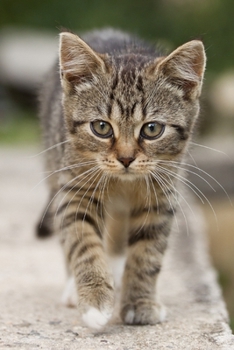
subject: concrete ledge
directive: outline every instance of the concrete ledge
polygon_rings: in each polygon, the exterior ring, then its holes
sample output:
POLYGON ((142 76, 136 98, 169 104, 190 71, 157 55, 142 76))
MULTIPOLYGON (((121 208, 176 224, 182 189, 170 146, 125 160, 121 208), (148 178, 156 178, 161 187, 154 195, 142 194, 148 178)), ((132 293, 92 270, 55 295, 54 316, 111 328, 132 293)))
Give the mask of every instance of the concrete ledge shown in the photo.
MULTIPOLYGON (((62 251, 55 237, 41 242, 35 239, 33 230, 46 198, 46 191, 43 184, 33 188, 43 176, 40 157, 30 158, 37 151, 2 149, 0 151, 0 170, 1 174, 0 191, 1 195, 0 208, 0 330, 0 349, 12 348, 21 349, 89 349, 137 350, 146 349, 184 349, 209 350, 222 349, 227 350, 234 349, 234 338, 228 325, 228 317, 216 278, 215 272, 210 264, 207 249, 206 241, 203 235, 204 227, 197 207, 196 212, 197 222, 188 233, 183 229, 171 236, 170 248, 166 257, 159 287, 161 298, 168 310, 167 322, 154 326, 132 327, 122 325, 116 317, 104 333, 93 335, 79 323, 78 315, 76 310, 63 307, 59 302, 65 279, 62 251)), ((190 223, 191 217, 187 212, 187 219, 190 223)))

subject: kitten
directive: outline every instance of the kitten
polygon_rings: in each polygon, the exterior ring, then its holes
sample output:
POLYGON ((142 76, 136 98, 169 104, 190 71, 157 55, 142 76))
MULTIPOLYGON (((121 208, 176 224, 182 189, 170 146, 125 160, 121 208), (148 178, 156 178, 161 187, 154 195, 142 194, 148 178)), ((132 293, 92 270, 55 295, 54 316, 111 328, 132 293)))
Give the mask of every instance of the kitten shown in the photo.
POLYGON ((50 188, 50 200, 37 235, 47 235, 54 231, 59 233, 69 272, 74 277, 78 298, 78 306, 81 317, 88 326, 95 329, 101 329, 111 317, 114 304, 114 290, 121 284, 121 301, 120 316, 126 324, 154 324, 163 320, 164 314, 156 296, 156 285, 178 201, 178 192, 179 166, 187 149, 199 111, 199 102, 206 59, 203 44, 196 40, 184 44, 167 56, 160 56, 153 47, 127 34, 111 29, 87 34, 84 42, 80 37, 68 32, 60 33, 59 73, 57 67, 48 75, 41 96, 41 115, 45 147, 51 151, 47 152, 46 167, 54 176, 47 176, 50 188))

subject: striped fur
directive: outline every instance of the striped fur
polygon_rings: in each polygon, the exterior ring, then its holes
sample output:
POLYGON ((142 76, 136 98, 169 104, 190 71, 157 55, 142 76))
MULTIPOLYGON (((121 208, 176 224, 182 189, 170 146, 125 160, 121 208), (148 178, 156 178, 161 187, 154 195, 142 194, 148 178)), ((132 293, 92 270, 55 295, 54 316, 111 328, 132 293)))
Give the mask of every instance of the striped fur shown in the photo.
POLYGON ((186 151, 199 111, 199 100, 205 64, 204 48, 200 41, 193 41, 183 45, 166 57, 160 56, 150 45, 119 31, 107 30, 87 34, 84 41, 74 34, 63 32, 60 39, 60 78, 57 66, 49 75, 42 90, 41 101, 41 116, 45 145, 48 150, 46 160, 46 169, 51 172, 48 177, 51 194, 42 226, 38 234, 54 231, 59 232, 69 272, 74 278, 77 291, 79 312, 85 323, 92 328, 101 329, 111 317, 114 304, 114 285, 111 267, 115 261, 120 261, 123 272, 120 316, 124 322, 132 324, 153 324, 162 320, 164 314, 156 298, 156 283, 178 203, 178 168, 186 151))

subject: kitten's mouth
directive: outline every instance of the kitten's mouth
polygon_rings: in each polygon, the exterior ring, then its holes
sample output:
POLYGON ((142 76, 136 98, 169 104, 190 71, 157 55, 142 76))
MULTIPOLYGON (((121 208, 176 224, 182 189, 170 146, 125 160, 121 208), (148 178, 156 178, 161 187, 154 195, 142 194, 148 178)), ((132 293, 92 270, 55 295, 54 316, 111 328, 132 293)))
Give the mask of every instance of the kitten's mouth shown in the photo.
POLYGON ((120 170, 116 170, 118 171, 111 172, 111 175, 118 177, 130 177, 128 176, 135 175, 136 177, 136 174, 132 171, 129 169, 122 169, 120 170))
POLYGON ((136 172, 132 169, 129 167, 123 167, 119 172, 119 174, 124 176, 135 175, 136 177, 136 172))
POLYGON ((145 176, 145 172, 143 173, 142 171, 128 167, 123 167, 119 168, 113 167, 108 167, 105 172, 106 172, 107 176, 108 174, 112 177, 117 178, 123 180, 134 180, 137 178, 141 178, 145 176))
POLYGON ((144 175, 141 173, 139 173, 130 168, 125 168, 118 171, 119 172, 112 173, 112 177, 113 176, 121 180, 122 181, 133 181, 137 179, 138 178, 142 177, 144 175))

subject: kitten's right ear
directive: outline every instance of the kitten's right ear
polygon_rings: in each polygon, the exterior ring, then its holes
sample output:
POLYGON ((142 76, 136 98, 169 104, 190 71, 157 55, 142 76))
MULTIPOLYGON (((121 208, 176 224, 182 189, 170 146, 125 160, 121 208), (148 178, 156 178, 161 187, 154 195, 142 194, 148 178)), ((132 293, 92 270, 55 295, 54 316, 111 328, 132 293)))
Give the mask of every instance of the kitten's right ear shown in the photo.
POLYGON ((60 34, 60 48, 59 52, 60 74, 62 82, 68 83, 73 86, 91 80, 93 75, 106 73, 106 67, 104 59, 105 55, 98 54, 94 51, 81 39, 76 35, 68 32, 64 32, 60 34))
POLYGON ((184 92, 184 96, 187 98, 196 98, 200 96, 203 78, 206 62, 206 57, 204 47, 201 41, 197 40, 192 40, 179 47, 168 56, 157 60, 153 65, 148 67, 148 74, 150 73, 151 77, 160 76, 166 81, 169 82, 184 92))

